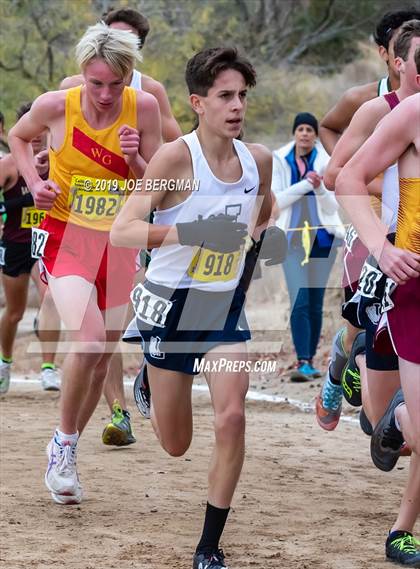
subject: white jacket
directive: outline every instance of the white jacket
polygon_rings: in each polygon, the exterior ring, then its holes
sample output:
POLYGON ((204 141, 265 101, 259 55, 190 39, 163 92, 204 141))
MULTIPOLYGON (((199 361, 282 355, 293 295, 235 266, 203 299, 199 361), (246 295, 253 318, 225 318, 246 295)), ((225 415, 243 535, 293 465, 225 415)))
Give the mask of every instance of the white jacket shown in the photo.
MULTIPOLYGON (((293 204, 310 191, 314 191, 318 215, 321 225, 326 226, 327 231, 339 238, 344 238, 345 230, 338 213, 339 207, 333 192, 327 190, 322 182, 318 189, 314 189, 312 185, 308 180, 304 179, 297 183, 292 185, 291 182, 292 173, 286 157, 296 143, 293 141, 273 152, 272 190, 276 198, 280 211, 280 215, 275 224, 285 231, 289 230, 292 213, 293 204)), ((318 174, 322 176, 329 160, 329 156, 326 152, 321 143, 317 140, 315 146, 318 152, 314 164, 314 169, 318 174)))

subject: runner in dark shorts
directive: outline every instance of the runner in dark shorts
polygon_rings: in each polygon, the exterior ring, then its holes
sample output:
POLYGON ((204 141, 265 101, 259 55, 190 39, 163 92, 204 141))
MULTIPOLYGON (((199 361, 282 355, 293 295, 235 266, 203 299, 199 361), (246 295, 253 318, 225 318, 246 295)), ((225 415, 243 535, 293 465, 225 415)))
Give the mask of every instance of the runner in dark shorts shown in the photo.
MULTIPOLYGON (((24 314, 26 307, 30 278, 35 284, 40 298, 41 308, 39 315, 40 325, 37 332, 42 345, 42 360, 40 378, 42 386, 45 390, 60 390, 60 377, 55 365, 55 346, 59 336, 60 321, 52 299, 46 286, 41 282, 38 267, 31 251, 31 230, 40 224, 45 215, 45 211, 37 209, 25 181, 19 172, 13 158, 10 154, 1 159, 0 185, 3 189, 4 199, 0 204, 0 212, 6 216, 0 244, 0 265, 2 276, 2 283, 6 301, 0 324, 0 393, 6 393, 9 387, 13 358, 13 347, 18 325, 24 314)), ((37 136, 32 142, 36 166, 41 176, 46 177, 48 170, 45 147, 45 136, 37 136)), ((30 110, 31 104, 23 104, 16 114, 18 119, 30 110)))

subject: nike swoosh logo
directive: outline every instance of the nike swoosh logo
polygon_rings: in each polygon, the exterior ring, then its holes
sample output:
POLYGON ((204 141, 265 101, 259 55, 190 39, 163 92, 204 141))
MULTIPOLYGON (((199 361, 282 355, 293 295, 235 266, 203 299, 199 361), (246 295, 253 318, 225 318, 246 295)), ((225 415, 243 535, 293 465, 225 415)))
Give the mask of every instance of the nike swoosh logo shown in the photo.
POLYGON ((245 194, 246 192, 246 194, 251 192, 257 187, 255 186, 250 189, 246 189, 245 187, 244 192, 245 194))

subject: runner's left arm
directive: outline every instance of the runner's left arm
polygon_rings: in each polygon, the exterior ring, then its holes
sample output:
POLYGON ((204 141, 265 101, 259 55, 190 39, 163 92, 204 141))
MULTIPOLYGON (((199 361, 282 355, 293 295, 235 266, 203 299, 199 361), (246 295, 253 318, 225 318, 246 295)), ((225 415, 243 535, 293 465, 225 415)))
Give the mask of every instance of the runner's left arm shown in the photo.
POLYGON ((159 106, 154 96, 144 92, 137 92, 137 129, 125 125, 119 130, 120 146, 126 161, 134 175, 138 178, 142 178, 149 162, 161 144, 161 124, 159 106))
POLYGON ((272 167, 272 154, 265 146, 258 144, 249 144, 248 147, 252 154, 258 167, 259 179, 260 183, 256 202, 256 206, 251 224, 251 232, 254 238, 258 238, 264 229, 270 225, 274 225, 276 218, 272 215, 273 209, 273 195, 271 191, 272 167))
POLYGON ((287 249, 287 240, 284 231, 274 224, 279 213, 277 203, 271 190, 272 174, 272 154, 268 149, 261 145, 252 145, 252 152, 258 167, 260 178, 259 196, 261 201, 257 201, 257 208, 260 208, 257 215, 253 232, 253 237, 256 242, 256 250, 260 259, 265 259, 267 266, 278 264, 284 261, 287 249))

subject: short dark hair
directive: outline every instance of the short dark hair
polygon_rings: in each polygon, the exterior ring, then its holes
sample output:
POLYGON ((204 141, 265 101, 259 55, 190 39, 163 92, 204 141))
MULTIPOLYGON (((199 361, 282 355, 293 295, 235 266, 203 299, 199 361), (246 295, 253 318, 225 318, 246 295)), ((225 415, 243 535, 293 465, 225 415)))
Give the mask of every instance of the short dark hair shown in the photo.
POLYGON ((4 117, 3 113, 0 110, 0 125, 4 127, 5 120, 4 117))
POLYGON ((17 120, 18 120, 31 109, 32 103, 33 102, 28 102, 24 103, 18 108, 16 112, 16 116, 17 120))
POLYGON ((414 57, 415 62, 416 66, 417 74, 420 74, 420 47, 419 45, 416 49, 414 57))
POLYGON ((216 48, 208 48, 196 54, 188 61, 185 76, 186 81, 190 94, 194 93, 205 97, 219 74, 223 71, 230 69, 234 69, 243 75, 245 82, 248 87, 254 87, 256 84, 256 72, 251 63, 244 57, 239 54, 236 48, 232 47, 220 47, 216 48))
POLYGON ((105 14, 104 15, 104 22, 109 25, 116 22, 123 22, 131 26, 136 30, 139 40, 139 50, 143 47, 147 36, 150 30, 150 26, 146 17, 136 10, 129 8, 122 8, 120 9, 112 9, 105 14))
POLYGON ((395 57, 399 57, 406 61, 408 57, 409 52, 412 39, 416 37, 420 37, 420 19, 415 19, 404 23, 399 32, 394 45, 394 53, 395 57))
POLYGON ((413 7, 413 9, 388 12, 384 15, 376 27, 374 35, 374 39, 378 46, 383 46, 388 51, 390 41, 394 33, 401 25, 407 21, 415 19, 420 19, 420 11, 413 7))

